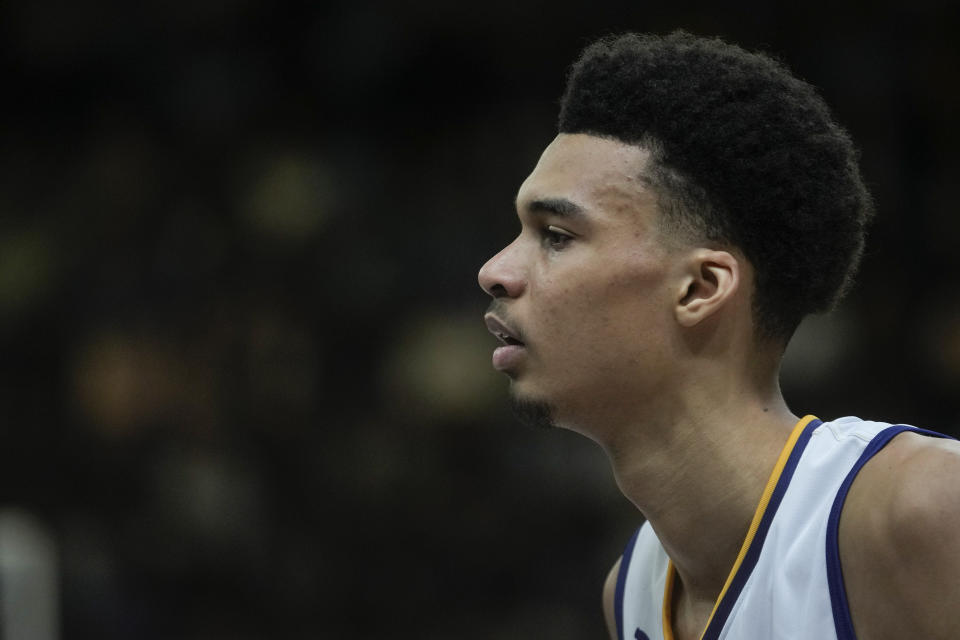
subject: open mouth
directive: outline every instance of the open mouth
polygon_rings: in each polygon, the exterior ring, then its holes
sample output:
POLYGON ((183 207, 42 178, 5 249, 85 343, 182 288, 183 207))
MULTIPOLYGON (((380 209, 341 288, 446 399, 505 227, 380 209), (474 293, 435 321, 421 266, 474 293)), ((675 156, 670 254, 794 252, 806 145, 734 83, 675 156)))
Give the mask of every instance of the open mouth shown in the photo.
POLYGON ((490 333, 503 345, 496 348, 492 355, 492 363, 495 369, 505 372, 516 372, 521 366, 526 352, 525 343, 517 336, 521 335, 517 329, 509 326, 498 318, 493 313, 489 313, 483 317, 490 333))
POLYGON ((490 332, 503 344, 509 346, 525 346, 525 343, 517 337, 520 334, 515 330, 511 328, 491 314, 485 315, 485 322, 490 332))
POLYGON ((507 345, 511 345, 524 346, 524 343, 522 341, 518 340, 507 334, 497 332, 495 335, 501 342, 507 345))

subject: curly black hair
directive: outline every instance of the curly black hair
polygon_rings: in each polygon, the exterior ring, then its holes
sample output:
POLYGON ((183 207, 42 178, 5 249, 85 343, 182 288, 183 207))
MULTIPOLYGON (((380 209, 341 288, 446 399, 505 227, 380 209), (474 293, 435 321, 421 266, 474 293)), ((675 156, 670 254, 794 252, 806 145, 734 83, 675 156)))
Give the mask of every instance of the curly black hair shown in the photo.
POLYGON ((737 246, 752 264, 756 274, 753 306, 759 336, 787 341, 806 314, 830 310, 849 288, 863 250, 866 226, 873 214, 872 200, 860 177, 855 150, 847 133, 835 122, 826 104, 811 85, 793 76, 782 64, 763 54, 752 53, 718 39, 706 39, 680 31, 665 36, 629 34, 604 38, 587 47, 570 71, 561 104, 558 130, 562 133, 587 133, 645 147, 651 152, 651 162, 644 177, 656 192, 664 220, 706 239, 737 246))

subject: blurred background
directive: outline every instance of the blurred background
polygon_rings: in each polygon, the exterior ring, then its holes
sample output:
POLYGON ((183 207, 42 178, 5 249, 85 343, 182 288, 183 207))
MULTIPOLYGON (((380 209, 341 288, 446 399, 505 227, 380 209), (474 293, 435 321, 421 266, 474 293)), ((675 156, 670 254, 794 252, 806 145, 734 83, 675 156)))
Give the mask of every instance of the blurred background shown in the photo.
POLYGON ((345 2, 284 4, 255 0, 132 3, 7 0, 0 5, 0 136, 0 585, 5 638, 350 638, 572 639, 605 637, 599 599, 602 580, 640 518, 615 487, 600 449, 578 436, 519 427, 505 406, 506 380, 490 371, 491 339, 480 320, 487 301, 475 282, 477 268, 517 232, 512 196, 551 138, 567 66, 589 40, 609 32, 689 30, 772 52, 820 89, 858 144, 879 212, 857 289, 836 313, 807 321, 791 348, 784 373, 785 393, 795 412, 911 422, 957 435, 960 425, 960 302, 957 273, 960 84, 957 4, 918 0, 885 10, 868 3, 697 3, 345 2))

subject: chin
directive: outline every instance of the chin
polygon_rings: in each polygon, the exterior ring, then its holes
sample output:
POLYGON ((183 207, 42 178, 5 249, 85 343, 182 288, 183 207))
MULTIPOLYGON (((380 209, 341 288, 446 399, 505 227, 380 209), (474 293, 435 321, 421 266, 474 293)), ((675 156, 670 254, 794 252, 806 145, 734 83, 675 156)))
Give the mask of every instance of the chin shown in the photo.
POLYGON ((510 397, 512 411, 519 421, 529 426, 544 428, 552 428, 558 426, 555 419, 556 412, 554 406, 546 399, 523 391, 522 386, 512 381, 510 387, 510 397))
POLYGON ((541 428, 553 428, 558 426, 554 420, 552 407, 548 403, 519 398, 512 396, 512 410, 516 418, 521 422, 529 426, 541 428))
POLYGON ((591 422, 574 419, 569 415, 560 415, 560 408, 547 396, 526 390, 523 385, 512 382, 510 386, 510 399, 512 412, 517 419, 525 425, 539 428, 560 428, 577 433, 604 447, 604 439, 596 430, 591 428, 591 422))

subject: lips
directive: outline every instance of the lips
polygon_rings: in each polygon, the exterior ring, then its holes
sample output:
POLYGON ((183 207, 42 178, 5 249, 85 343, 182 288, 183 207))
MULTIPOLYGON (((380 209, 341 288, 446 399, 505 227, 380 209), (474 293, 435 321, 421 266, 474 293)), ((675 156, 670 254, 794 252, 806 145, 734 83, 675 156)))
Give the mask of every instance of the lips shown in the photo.
POLYGON ((502 343, 509 346, 525 346, 518 332, 510 328, 497 318, 490 314, 485 315, 485 322, 489 331, 502 343))
POLYGON ((526 351, 526 345, 520 338, 520 333, 509 327, 495 316, 488 313, 485 317, 485 322, 490 332, 503 344, 495 349, 492 355, 492 366, 499 371, 509 372, 517 368, 526 351))

